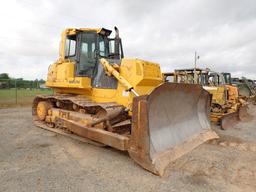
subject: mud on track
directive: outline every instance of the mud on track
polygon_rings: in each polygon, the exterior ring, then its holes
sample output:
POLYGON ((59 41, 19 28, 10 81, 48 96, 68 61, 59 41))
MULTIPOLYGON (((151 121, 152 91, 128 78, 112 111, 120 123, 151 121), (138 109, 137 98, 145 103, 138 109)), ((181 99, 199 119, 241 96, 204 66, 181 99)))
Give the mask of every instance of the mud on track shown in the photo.
POLYGON ((250 106, 250 113, 255 115, 251 117, 248 121, 237 124, 235 128, 223 131, 215 128, 221 136, 220 140, 205 143, 176 161, 168 168, 163 178, 158 177, 144 170, 130 159, 127 154, 107 147, 97 147, 90 144, 79 142, 38 128, 33 125, 32 121, 30 108, 24 108, 0 109, 0 191, 105 191, 213 191, 256 191, 256 106, 250 106))

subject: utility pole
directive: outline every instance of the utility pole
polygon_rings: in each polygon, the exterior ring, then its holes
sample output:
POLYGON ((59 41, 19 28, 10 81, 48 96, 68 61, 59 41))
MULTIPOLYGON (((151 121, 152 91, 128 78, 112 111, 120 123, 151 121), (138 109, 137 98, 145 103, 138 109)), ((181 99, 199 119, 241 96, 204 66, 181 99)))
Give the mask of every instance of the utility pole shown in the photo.
POLYGON ((17 79, 15 77, 15 100, 16 106, 18 102, 17 101, 17 79))
POLYGON ((197 76, 196 72, 197 64, 197 60, 201 57, 198 56, 196 51, 195 50, 194 64, 194 84, 198 83, 197 82, 197 76))

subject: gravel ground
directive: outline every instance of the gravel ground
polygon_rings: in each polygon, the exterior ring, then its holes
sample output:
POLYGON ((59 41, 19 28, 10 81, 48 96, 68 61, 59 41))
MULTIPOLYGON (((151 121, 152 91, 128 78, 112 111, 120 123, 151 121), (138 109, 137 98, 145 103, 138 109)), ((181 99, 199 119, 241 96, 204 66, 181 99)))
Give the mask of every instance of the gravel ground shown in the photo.
POLYGON ((0 191, 27 191, 84 191, 88 192, 93 191, 169 191, 256 191, 256 107, 252 105, 250 109, 251 114, 255 114, 248 121, 240 123, 234 128, 224 131, 217 130, 221 137, 220 142, 216 141, 204 144, 179 159, 169 166, 164 177, 158 177, 144 170, 139 166, 125 153, 110 148, 102 147, 97 147, 93 145, 76 141, 60 135, 35 127, 32 122, 31 113, 31 108, 25 108, 0 109, 0 191))

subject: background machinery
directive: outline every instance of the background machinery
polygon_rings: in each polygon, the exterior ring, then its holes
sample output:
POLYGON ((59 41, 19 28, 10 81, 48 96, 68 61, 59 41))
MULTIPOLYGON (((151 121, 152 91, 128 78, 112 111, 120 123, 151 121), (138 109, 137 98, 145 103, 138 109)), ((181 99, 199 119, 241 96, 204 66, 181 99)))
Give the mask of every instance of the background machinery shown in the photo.
POLYGON ((244 77, 240 78, 242 79, 236 78, 231 78, 231 76, 230 75, 232 85, 237 87, 238 88, 240 97, 241 97, 246 100, 252 102, 250 103, 256 104, 256 83, 252 80, 248 79, 244 77))
POLYGON ((42 128, 79 139, 88 138, 92 140, 123 151, 128 151, 131 158, 144 168, 158 175, 163 175, 166 166, 171 162, 206 141, 217 137, 216 133, 211 130, 208 113, 210 109, 210 95, 199 85, 164 83, 159 64, 137 59, 123 59, 123 51, 118 29, 115 28, 116 34, 115 38, 110 38, 111 31, 103 28, 98 29, 86 28, 68 28, 62 34, 59 59, 49 67, 46 85, 54 89, 55 94, 46 96, 38 96, 34 99, 32 111, 36 125, 42 128))
POLYGON ((208 69, 190 68, 192 69, 182 69, 176 70, 172 73, 164 73, 165 79, 172 75, 173 79, 172 82, 181 83, 199 84, 212 95, 211 110, 211 118, 212 122, 216 122, 219 123, 222 129, 226 129, 233 126, 238 120, 243 120, 247 115, 247 104, 244 100, 240 98, 237 87, 233 86, 225 80, 228 77, 223 75, 223 74, 211 71, 208 69))

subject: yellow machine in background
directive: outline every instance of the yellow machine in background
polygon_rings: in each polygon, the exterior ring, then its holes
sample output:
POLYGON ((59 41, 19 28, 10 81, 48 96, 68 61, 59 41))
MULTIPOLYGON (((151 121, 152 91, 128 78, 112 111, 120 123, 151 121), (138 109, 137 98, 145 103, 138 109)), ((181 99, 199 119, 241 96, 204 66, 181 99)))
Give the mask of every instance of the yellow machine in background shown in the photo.
POLYGON ((208 114, 210 99, 210 95, 198 85, 183 85, 172 83, 164 83, 159 64, 137 59, 123 59, 123 51, 118 29, 115 28, 116 34, 115 38, 110 38, 111 31, 103 28, 99 29, 83 28, 78 29, 70 28, 63 31, 60 46, 60 58, 49 67, 46 85, 54 89, 55 95, 37 96, 33 103, 33 113, 36 125, 45 129, 70 136, 80 140, 87 138, 129 153, 136 162, 146 169, 158 175, 163 175, 165 168, 169 163, 206 141, 218 137, 211 129, 208 114))
POLYGON ((255 100, 256 96, 255 98, 256 93, 249 85, 249 83, 245 77, 241 78, 243 79, 243 82, 233 82, 232 84, 232 80, 231 73, 224 72, 220 74, 222 74, 225 80, 225 84, 229 87, 230 87, 230 90, 234 90, 232 92, 234 93, 235 97, 238 97, 239 101, 245 105, 247 105, 247 101, 251 99, 253 100, 251 101, 255 100))
POLYGON ((173 82, 184 83, 199 84, 212 95, 211 110, 211 118, 212 122, 216 122, 220 123, 222 129, 226 129, 233 126, 239 119, 242 120, 247 114, 247 107, 246 102, 242 101, 239 97, 238 91, 237 87, 231 85, 226 82, 223 74, 211 71, 208 69, 201 69, 197 68, 197 69, 192 68, 190 69, 182 69, 176 70, 172 73, 164 73, 165 78, 170 77, 168 76, 173 76, 173 82))

